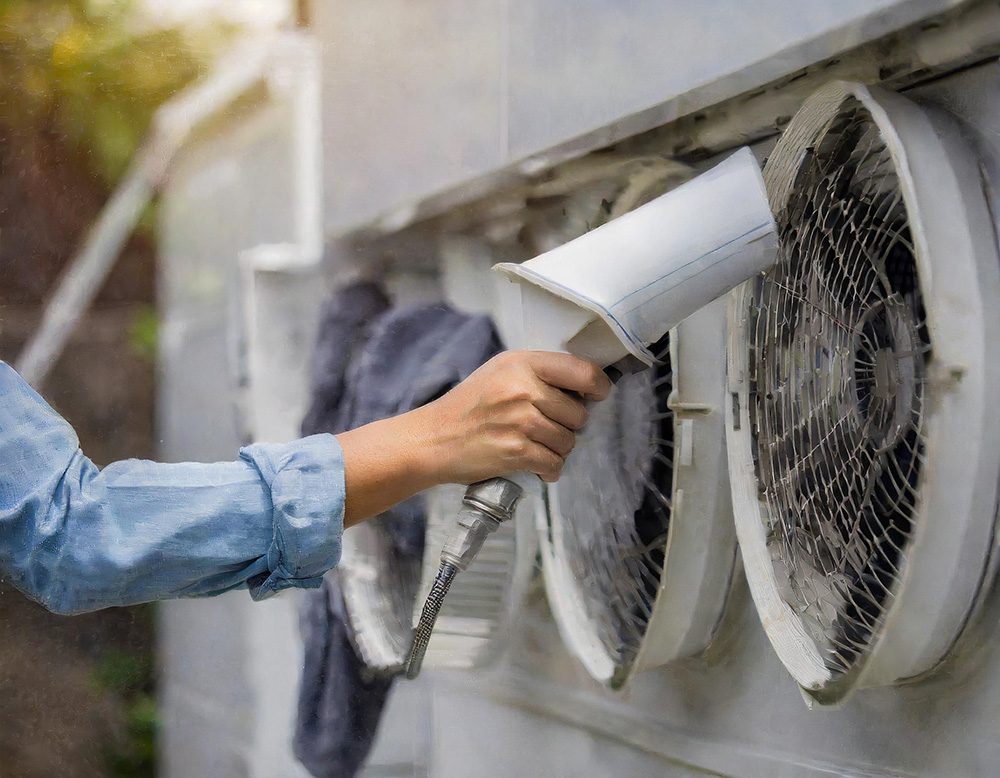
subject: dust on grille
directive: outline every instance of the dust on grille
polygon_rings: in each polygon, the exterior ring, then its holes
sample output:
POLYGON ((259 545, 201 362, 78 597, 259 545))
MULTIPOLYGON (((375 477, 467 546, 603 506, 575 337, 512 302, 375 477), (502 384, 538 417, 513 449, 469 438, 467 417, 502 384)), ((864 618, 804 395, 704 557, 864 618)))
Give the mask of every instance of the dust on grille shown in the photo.
POLYGON ((855 101, 850 101, 807 152, 788 200, 779 214, 779 264, 758 280, 751 312, 750 407, 758 479, 774 567, 783 598, 800 615, 834 674, 849 672, 865 654, 899 582, 915 520, 924 449, 922 414, 925 363, 931 354, 906 210, 892 157, 869 114, 855 101))
POLYGON ((364 664, 372 670, 394 672, 405 662, 412 642, 412 619, 421 582, 421 559, 401 550, 395 536, 399 531, 394 520, 383 515, 370 519, 366 526, 354 530, 355 553, 344 558, 339 565, 339 578, 355 645, 364 664))
POLYGON ((617 668, 619 676, 612 683, 621 682, 639 652, 660 583, 672 504, 674 448, 674 417, 667 404, 672 382, 667 336, 652 349, 661 363, 653 369, 622 377, 607 400, 593 407, 587 426, 580 432, 576 447, 567 460, 559 485, 560 537, 555 539, 557 552, 560 547, 580 587, 588 623, 617 668))

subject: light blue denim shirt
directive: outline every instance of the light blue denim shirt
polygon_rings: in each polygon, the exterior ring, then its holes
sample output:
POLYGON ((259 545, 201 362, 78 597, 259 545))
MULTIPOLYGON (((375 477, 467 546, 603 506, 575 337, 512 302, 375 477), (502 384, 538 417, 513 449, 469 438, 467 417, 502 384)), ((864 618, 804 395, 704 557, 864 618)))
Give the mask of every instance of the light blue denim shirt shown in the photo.
POLYGON ((67 614, 167 598, 219 594, 247 583, 255 600, 287 587, 319 587, 323 573, 339 562, 345 497, 343 452, 333 435, 317 435, 284 445, 257 444, 242 449, 237 462, 209 464, 166 464, 135 460, 114 463, 100 470, 82 454, 75 431, 5 363, 0 362, 0 577, 55 612, 67 614))

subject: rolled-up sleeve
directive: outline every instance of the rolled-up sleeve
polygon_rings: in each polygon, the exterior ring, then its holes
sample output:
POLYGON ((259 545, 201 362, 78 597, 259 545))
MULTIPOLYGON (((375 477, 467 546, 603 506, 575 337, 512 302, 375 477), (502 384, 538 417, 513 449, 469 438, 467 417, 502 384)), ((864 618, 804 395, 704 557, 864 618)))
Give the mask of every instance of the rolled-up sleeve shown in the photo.
POLYGON ((243 449, 237 462, 164 464, 130 459, 99 469, 81 453, 75 431, 8 366, 0 361, 0 575, 56 613, 71 613, 174 597, 214 595, 246 584, 258 600, 290 586, 315 587, 339 559, 345 495, 343 453, 333 435, 318 435, 284 445, 259 444, 243 449))
POLYGON ((256 444, 241 450, 241 458, 253 464, 267 488, 273 516, 273 533, 267 556, 267 572, 250 580, 252 597, 260 599, 290 586, 318 587, 325 572, 336 565, 340 558, 345 488, 343 453, 332 435, 315 435, 287 445, 256 444), (338 507, 334 515, 330 509, 332 502, 338 507))

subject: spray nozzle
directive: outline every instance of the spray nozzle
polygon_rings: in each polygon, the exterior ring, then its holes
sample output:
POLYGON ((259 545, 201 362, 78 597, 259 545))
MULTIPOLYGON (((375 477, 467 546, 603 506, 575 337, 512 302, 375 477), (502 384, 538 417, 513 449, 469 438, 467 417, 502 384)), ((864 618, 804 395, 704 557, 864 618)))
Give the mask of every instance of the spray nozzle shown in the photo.
POLYGON ((463 499, 463 506, 458 516, 456 524, 445 542, 441 555, 442 564, 449 563, 462 571, 466 570, 479 552, 487 537, 499 528, 500 524, 510 519, 522 492, 521 487, 509 480, 500 477, 470 485, 463 499))

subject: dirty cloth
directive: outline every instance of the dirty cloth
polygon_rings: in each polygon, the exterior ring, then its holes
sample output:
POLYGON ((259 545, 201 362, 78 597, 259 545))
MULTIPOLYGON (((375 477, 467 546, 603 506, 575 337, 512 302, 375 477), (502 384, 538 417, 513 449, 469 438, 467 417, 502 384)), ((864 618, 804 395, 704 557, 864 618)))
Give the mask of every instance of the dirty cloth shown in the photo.
MULTIPOLYGON (((466 315, 440 304, 394 310, 374 284, 359 283, 340 291, 327 302, 322 313, 313 363, 314 375, 311 407, 303 423, 303 433, 341 432, 424 405, 445 393, 501 349, 495 329, 487 317, 466 315)), ((349 778, 357 773, 371 749, 381 713, 391 686, 391 679, 376 676, 365 668, 353 650, 340 587, 328 576, 321 590, 309 593, 301 618, 305 651, 294 746, 296 756, 316 778, 349 778)), ((418 561, 423 558, 424 530, 423 500, 418 497, 405 501, 378 517, 400 556, 418 561)))
POLYGON ((10 580, 21 592, 56 612, 70 614, 173 597, 212 595, 247 585, 258 600, 290 586, 318 588, 326 571, 336 565, 340 556, 345 493, 342 450, 333 435, 319 435, 284 445, 252 445, 241 450, 239 461, 212 464, 194 463, 167 464, 135 460, 117 462, 100 469, 81 452, 76 432, 8 364, 0 362, 0 579, 10 580))

